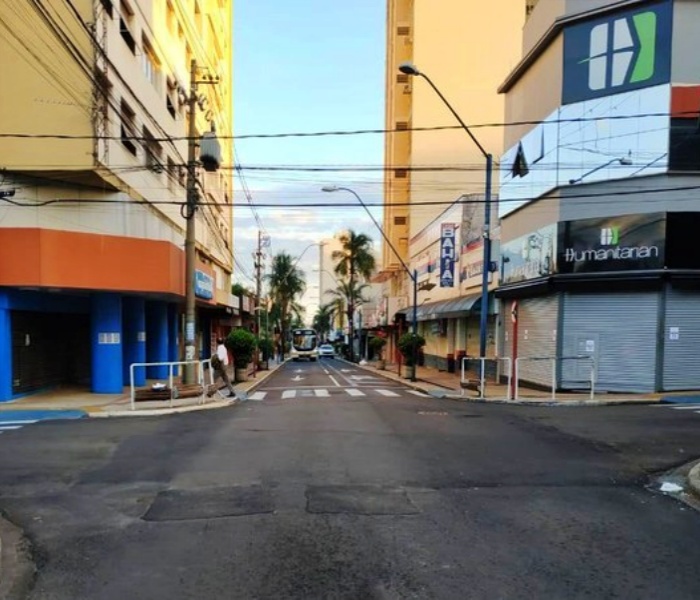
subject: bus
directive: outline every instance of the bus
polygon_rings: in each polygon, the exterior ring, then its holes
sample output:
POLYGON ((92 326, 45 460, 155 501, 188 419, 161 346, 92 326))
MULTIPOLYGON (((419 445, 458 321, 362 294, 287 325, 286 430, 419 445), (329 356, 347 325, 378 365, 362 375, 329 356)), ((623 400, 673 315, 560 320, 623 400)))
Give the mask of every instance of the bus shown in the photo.
POLYGON ((317 334, 315 330, 311 329, 293 329, 292 334, 291 357, 295 362, 302 358, 306 358, 315 362, 318 356, 317 339, 317 334))

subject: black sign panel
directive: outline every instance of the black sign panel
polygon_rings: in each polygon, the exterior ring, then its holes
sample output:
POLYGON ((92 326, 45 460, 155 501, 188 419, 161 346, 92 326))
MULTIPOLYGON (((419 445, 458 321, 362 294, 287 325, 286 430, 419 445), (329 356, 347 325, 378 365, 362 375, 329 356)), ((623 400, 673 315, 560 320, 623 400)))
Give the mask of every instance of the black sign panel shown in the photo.
POLYGON ((666 216, 664 212, 638 215, 629 215, 573 221, 559 222, 557 264, 559 273, 609 272, 659 269, 663 268, 665 263, 665 248, 666 216))

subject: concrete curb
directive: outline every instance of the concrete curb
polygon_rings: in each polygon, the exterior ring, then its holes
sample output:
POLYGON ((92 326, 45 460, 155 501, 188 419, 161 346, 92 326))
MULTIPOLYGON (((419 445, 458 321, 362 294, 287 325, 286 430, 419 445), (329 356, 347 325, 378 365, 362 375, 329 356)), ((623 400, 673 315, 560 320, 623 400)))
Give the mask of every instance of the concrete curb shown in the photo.
POLYGON ((696 497, 700 498, 700 461, 694 467, 693 466, 688 474, 687 480, 690 490, 696 497))
MULTIPOLYGON (((162 416, 176 414, 183 414, 205 410, 209 410, 223 408, 235 405, 246 400, 232 399, 228 399, 187 406, 129 410, 101 410, 87 411, 87 415, 91 418, 132 417, 143 417, 162 416)), ((273 369, 265 372, 262 371, 258 372, 256 379, 247 381, 245 388, 237 388, 237 392, 246 395, 257 388, 276 372, 276 370, 284 364, 283 362, 273 369), (260 373, 265 373, 261 377, 260 373)))

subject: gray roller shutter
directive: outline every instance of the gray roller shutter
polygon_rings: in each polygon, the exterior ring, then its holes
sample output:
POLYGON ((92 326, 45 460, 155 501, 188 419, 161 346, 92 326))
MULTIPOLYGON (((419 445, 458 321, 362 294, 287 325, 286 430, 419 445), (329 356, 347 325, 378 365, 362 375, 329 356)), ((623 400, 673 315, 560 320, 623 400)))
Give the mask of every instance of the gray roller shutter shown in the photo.
MULTIPOLYGON (((551 370, 551 363, 547 361, 533 361, 525 359, 536 357, 547 357, 556 355, 556 333, 559 309, 559 295, 552 295, 518 300, 518 357, 522 358, 519 368, 520 381, 533 383, 549 387, 552 381, 551 370)), ((506 330, 504 349, 504 356, 512 357, 513 343, 513 325, 511 315, 512 300, 503 301, 506 330)))
POLYGON ((665 335, 663 369, 663 390, 669 390, 700 389, 700 384, 700 313, 700 292, 669 289, 666 301, 665 335))
MULTIPOLYGON (((596 390, 616 392, 652 392, 655 388, 658 310, 660 297, 657 292, 623 293, 565 294, 564 304, 561 356, 591 355, 596 358, 596 390)), ((584 387, 590 371, 585 362, 565 360, 561 362, 561 375, 560 386, 565 389, 574 389, 584 387)))

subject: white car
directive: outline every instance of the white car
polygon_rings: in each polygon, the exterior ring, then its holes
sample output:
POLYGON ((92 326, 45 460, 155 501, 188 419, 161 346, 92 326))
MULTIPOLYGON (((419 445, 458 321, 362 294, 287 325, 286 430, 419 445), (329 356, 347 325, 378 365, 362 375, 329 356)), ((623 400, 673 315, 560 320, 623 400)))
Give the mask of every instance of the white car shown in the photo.
POLYGON ((318 354, 319 358, 325 357, 329 357, 333 358, 335 355, 334 347, 330 344, 322 344, 318 349, 318 354))

